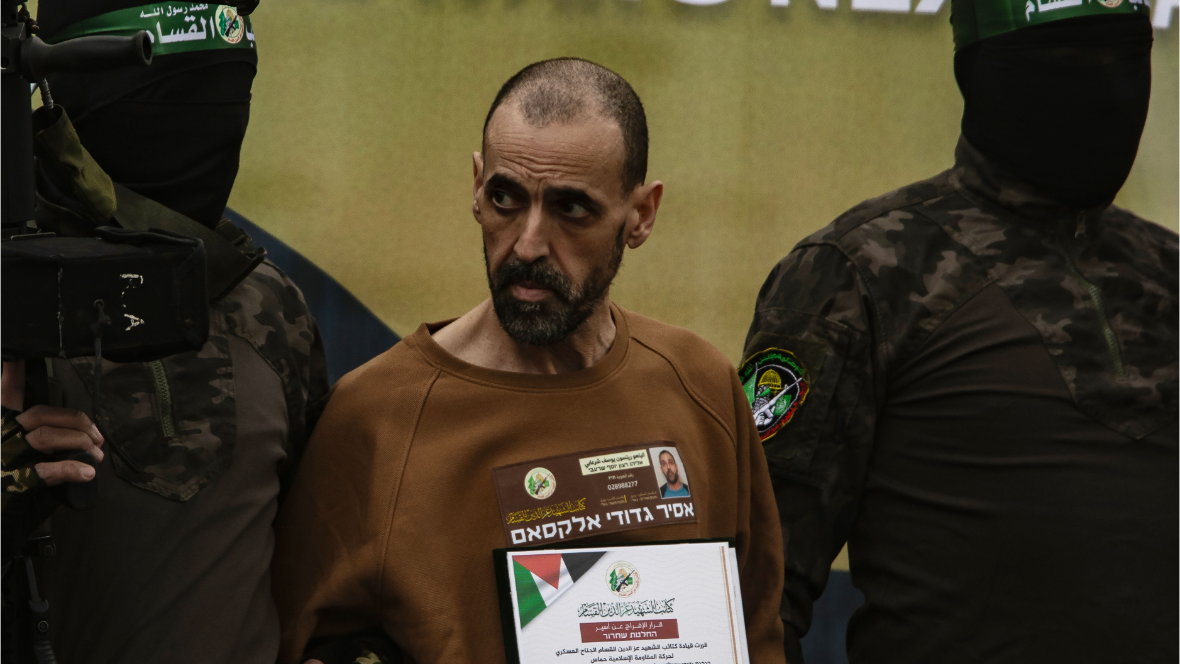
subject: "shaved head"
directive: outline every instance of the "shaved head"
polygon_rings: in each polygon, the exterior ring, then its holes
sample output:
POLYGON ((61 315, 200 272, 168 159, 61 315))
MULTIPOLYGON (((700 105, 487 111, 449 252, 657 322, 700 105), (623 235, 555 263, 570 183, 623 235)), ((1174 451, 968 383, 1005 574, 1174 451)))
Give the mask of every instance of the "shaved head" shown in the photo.
POLYGON ((585 60, 574 58, 559 58, 531 64, 510 78, 501 88, 490 108, 484 126, 485 142, 488 125, 497 109, 507 102, 518 107, 527 122, 539 128, 555 123, 567 124, 592 115, 599 115, 619 125, 623 139, 624 159, 620 177, 624 195, 645 181, 647 166, 648 136, 645 113, 641 101, 626 80, 609 69, 585 60))

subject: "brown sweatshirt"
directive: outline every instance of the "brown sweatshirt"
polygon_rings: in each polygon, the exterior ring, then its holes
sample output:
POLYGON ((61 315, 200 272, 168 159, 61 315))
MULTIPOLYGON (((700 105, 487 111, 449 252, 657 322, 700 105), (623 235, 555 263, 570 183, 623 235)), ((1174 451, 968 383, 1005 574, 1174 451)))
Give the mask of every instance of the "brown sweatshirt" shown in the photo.
POLYGON ((423 325, 411 336, 340 381, 315 432, 294 485, 279 517, 273 579, 282 628, 280 662, 299 662, 309 638, 347 634, 371 627, 382 627, 415 663, 505 661, 492 550, 509 546, 491 469, 559 455, 660 441, 674 443, 695 505, 696 520, 586 536, 577 546, 724 537, 735 538, 751 659, 756 664, 784 662, 779 608, 783 580, 782 539, 765 459, 744 393, 727 358, 696 335, 611 306, 617 330, 611 350, 594 366, 571 374, 543 375, 504 372, 473 366, 447 353, 430 336, 445 324, 423 325))

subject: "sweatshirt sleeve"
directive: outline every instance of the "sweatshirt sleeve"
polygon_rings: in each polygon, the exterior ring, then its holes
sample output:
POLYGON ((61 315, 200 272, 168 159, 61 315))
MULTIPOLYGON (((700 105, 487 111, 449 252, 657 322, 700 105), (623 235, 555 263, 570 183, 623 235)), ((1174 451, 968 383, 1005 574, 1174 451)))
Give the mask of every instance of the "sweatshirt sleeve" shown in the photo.
POLYGON ((281 624, 280 663, 301 662, 305 647, 313 636, 354 633, 380 624, 378 593, 383 529, 361 516, 371 512, 377 498, 365 472, 361 472, 359 448, 371 448, 373 442, 356 422, 346 394, 334 394, 313 435, 276 524, 276 547, 272 570, 272 585, 281 624))
POLYGON ((272 572, 273 592, 281 621, 280 663, 300 663, 310 641, 320 646, 335 638, 385 628, 381 591, 392 520, 401 477, 419 413, 434 375, 431 371, 395 360, 405 349, 395 349, 341 380, 331 396, 306 451, 276 524, 276 546, 272 572))
POLYGON ((739 511, 749 509, 740 522, 748 523, 748 529, 738 529, 739 573, 750 658, 753 664, 783 662, 783 624, 779 615, 783 577, 783 546, 778 514, 765 456, 741 385, 734 374, 732 382, 734 405, 737 416, 736 432, 739 473, 745 474, 739 485, 749 487, 748 501, 739 501, 739 511))

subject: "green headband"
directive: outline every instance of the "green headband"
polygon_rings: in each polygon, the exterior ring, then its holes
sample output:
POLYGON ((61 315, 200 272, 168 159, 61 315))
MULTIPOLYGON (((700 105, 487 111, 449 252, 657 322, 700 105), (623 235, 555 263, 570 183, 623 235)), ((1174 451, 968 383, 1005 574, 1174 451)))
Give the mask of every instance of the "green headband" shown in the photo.
POLYGON ((1150 9, 1146 0, 952 0, 952 24, 956 51, 977 41, 1022 28, 1070 18, 1116 14, 1135 14, 1150 15, 1150 9))
POLYGON ((102 35, 126 36, 145 29, 151 37, 153 56, 201 50, 234 48, 255 49, 255 40, 249 17, 240 15, 234 6, 186 2, 161 2, 153 4, 110 12, 72 24, 46 39, 46 43, 58 43, 81 36, 102 35))

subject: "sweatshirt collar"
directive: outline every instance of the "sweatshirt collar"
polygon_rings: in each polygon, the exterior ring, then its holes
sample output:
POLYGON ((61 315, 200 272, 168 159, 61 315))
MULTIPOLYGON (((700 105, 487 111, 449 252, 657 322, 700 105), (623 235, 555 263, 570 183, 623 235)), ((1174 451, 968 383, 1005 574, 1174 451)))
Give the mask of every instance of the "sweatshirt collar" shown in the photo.
POLYGON ((591 386, 613 375, 623 364, 628 354, 630 336, 626 312, 612 302, 609 308, 617 330, 611 347, 603 358, 588 368, 564 374, 536 374, 501 371, 473 365, 454 356, 439 345, 431 335, 455 319, 423 324, 410 336, 405 341, 420 352, 426 361, 444 371, 464 379, 494 387, 522 390, 552 391, 557 390, 574 390, 591 386))

